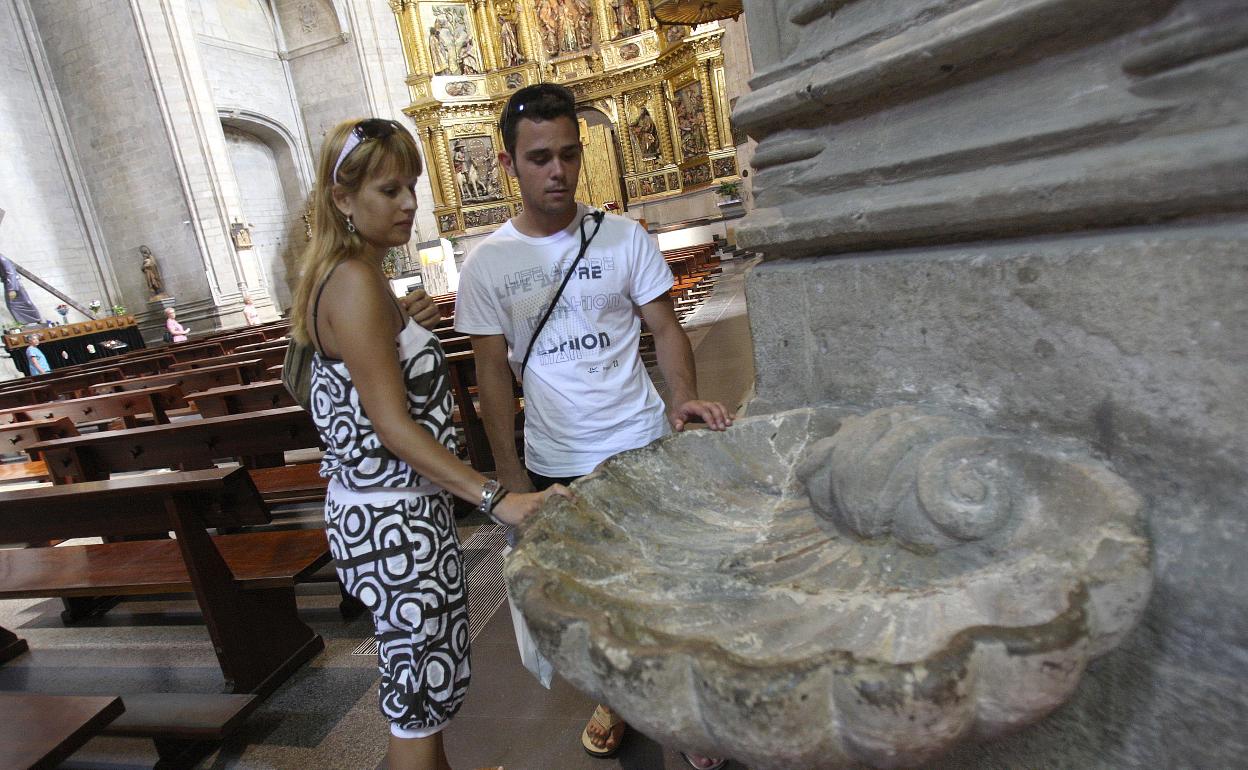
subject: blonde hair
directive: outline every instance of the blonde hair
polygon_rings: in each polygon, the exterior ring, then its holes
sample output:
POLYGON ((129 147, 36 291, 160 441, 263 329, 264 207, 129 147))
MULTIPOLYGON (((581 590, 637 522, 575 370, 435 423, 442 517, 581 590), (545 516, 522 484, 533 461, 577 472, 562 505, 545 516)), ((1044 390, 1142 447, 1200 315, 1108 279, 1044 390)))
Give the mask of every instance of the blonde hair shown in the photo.
POLYGON ((368 247, 358 232, 348 232, 346 218, 333 202, 335 183, 351 194, 358 192, 367 180, 394 166, 400 175, 418 177, 423 168, 416 141, 408 131, 399 127, 387 136, 361 141, 342 162, 334 180, 334 166, 351 132, 362 121, 351 120, 339 124, 327 134, 318 159, 316 184, 311 194, 312 234, 301 258, 302 273, 294 295, 290 315, 292 335, 297 342, 310 343, 310 335, 307 325, 307 311, 317 288, 333 268, 344 260, 362 257, 368 247))

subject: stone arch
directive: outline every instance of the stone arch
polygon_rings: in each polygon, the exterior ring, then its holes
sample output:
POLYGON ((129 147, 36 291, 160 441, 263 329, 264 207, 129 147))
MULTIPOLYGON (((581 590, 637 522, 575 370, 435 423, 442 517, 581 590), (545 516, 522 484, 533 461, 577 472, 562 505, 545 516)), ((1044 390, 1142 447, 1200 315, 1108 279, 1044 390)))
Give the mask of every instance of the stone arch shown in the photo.
POLYGON ((244 211, 252 228, 253 252, 269 295, 278 311, 290 306, 294 287, 299 275, 298 259, 305 241, 303 215, 312 177, 307 157, 292 133, 275 120, 256 112, 234 109, 222 109, 219 114, 244 211))

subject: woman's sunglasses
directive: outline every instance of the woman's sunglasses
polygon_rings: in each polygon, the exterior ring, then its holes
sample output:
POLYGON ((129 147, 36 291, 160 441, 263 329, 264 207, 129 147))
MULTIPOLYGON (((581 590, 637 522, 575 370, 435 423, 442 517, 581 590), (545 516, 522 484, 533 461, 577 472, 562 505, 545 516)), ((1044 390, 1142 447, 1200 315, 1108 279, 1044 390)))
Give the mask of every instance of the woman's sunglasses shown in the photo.
POLYGON ((386 137, 403 128, 395 121, 386 119, 370 118, 358 122, 348 136, 334 166, 332 178, 334 182, 338 183, 337 173, 341 165, 354 149, 365 141, 386 137))

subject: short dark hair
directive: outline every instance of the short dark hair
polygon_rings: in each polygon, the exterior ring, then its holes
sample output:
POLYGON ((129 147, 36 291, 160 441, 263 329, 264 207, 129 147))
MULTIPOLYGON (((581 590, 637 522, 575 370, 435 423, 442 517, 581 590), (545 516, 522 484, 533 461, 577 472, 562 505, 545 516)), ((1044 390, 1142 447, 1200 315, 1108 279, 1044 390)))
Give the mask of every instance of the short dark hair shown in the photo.
POLYGON ((509 155, 514 155, 519 122, 523 119, 538 121, 554 120, 560 117, 568 117, 576 124, 575 96, 568 88, 556 84, 542 83, 523 88, 515 92, 508 101, 499 123, 505 150, 509 155))

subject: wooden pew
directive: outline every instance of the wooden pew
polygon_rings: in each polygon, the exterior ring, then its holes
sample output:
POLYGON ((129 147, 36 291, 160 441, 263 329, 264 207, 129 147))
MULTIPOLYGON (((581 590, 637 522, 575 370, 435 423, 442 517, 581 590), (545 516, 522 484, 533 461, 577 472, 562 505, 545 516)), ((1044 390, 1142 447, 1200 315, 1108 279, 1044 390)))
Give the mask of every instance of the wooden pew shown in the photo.
MULTIPOLYGON (((20 453, 27 452, 29 447, 35 443, 80 435, 72 421, 64 416, 49 419, 33 420, 0 425, 0 454, 20 453)), ((38 459, 38 453, 34 452, 31 459, 38 459)))
POLYGON ((256 360, 262 361, 264 367, 282 364, 285 356, 286 346, 268 348, 263 350, 226 354, 226 355, 175 363, 169 367, 169 371, 184 371, 191 369, 256 360))
POLYGON ((169 423, 168 411, 187 406, 179 387, 175 383, 153 387, 108 393, 81 398, 50 402, 0 412, 0 420, 48 420, 66 416, 78 427, 120 419, 125 428, 139 427, 140 417, 148 417, 157 424, 169 423))
POLYGON ((214 750, 221 741, 237 730, 262 701, 258 695, 238 694, 127 693, 123 695, 49 695, 21 692, 0 692, 0 768, 54 767, 69 756, 94 734, 153 738, 159 758, 156 768, 191 768, 214 750))
POLYGON ((226 353, 220 342, 209 340, 198 340, 181 343, 172 343, 157 350, 160 352, 171 356, 178 362, 193 360, 204 357, 218 356, 226 353))
POLYGON ((144 693, 122 695, 126 711, 100 731, 105 735, 153 738, 160 759, 156 768, 191 768, 217 748, 219 743, 242 726, 246 718, 262 701, 261 696, 245 694, 221 694, 144 693))
POLYGON ((144 348, 140 348, 130 353, 98 359, 78 364, 58 368, 48 375, 44 375, 33 378, 24 378, 0 383, 0 391, 20 387, 22 383, 35 384, 43 382, 45 377, 50 378, 84 373, 96 370, 113 368, 121 370, 124 376, 140 376, 159 372, 161 364, 165 362, 172 363, 174 359, 169 355, 157 352, 144 348))
POLYGON ((195 406, 197 412, 203 417, 213 417, 287 407, 298 405, 280 380, 269 380, 245 385, 225 386, 195 393, 186 399, 195 406))
POLYGON ((132 429, 93 433, 35 444, 27 449, 42 452, 57 483, 106 479, 111 473, 166 468, 187 470, 209 468, 218 460, 244 459, 249 467, 263 467, 281 463, 282 452, 320 446, 318 433, 309 415, 297 406, 234 415, 181 421, 132 429))
POLYGON ((234 352, 238 345, 262 343, 275 338, 271 333, 260 327, 241 327, 213 334, 210 339, 221 344, 225 353, 234 352))
POLYGON ((240 345, 234 348, 234 353, 240 353, 264 350, 276 347, 285 348, 289 342, 289 337, 281 337, 263 342, 240 345))
POLYGON ((105 368, 40 381, 21 388, 11 389, 0 394, 0 409, 29 405, 74 396, 79 392, 100 383, 123 379, 123 373, 117 368, 105 368))
MULTIPOLYGON (((476 410, 474 395, 476 382, 475 361, 473 351, 469 350, 446 354, 449 378, 465 440, 467 457, 472 467, 481 472, 487 473, 496 469, 484 423, 476 410)), ((523 420, 522 413, 517 412, 517 431, 522 430, 523 420)))
MULTIPOLYGON (((200 607, 229 692, 268 694, 302 664, 323 649, 323 640, 297 616, 294 583, 331 561, 324 530, 284 530, 210 536, 207 530, 269 523, 271 514, 244 469, 214 469, 0 492, 0 542, 23 542, 88 537, 124 537, 173 530, 176 539, 107 542, 102 544, 0 550, 0 598, 30 598, 160 594, 193 591, 200 607)), ((20 652, 21 640, 4 628, 0 648, 20 652)))
POLYGON ((46 481, 50 477, 46 465, 37 451, 29 451, 27 447, 40 442, 79 435, 75 425, 67 418, 62 417, 54 419, 30 421, 0 425, 0 454, 29 452, 29 461, 0 464, 0 482, 31 481, 46 481))
POLYGON ((124 708, 121 698, 114 696, 72 696, 14 692, 0 693, 0 768, 52 768, 57 766, 122 713, 124 708))
POLYGON ((92 393, 99 394, 114 392, 131 391, 163 385, 176 385, 185 394, 227 385, 246 384, 266 378, 260 359, 249 359, 244 361, 143 377, 127 379, 91 387, 92 393))
POLYGON ((219 460, 237 460, 250 470, 254 482, 272 503, 324 498, 327 481, 319 476, 317 463, 284 466, 283 451, 320 447, 319 435, 309 415, 297 406, 255 412, 189 420, 128 430, 101 432, 34 444, 27 450, 41 452, 55 484, 106 479, 113 473, 167 468, 186 470, 210 468, 219 460))

